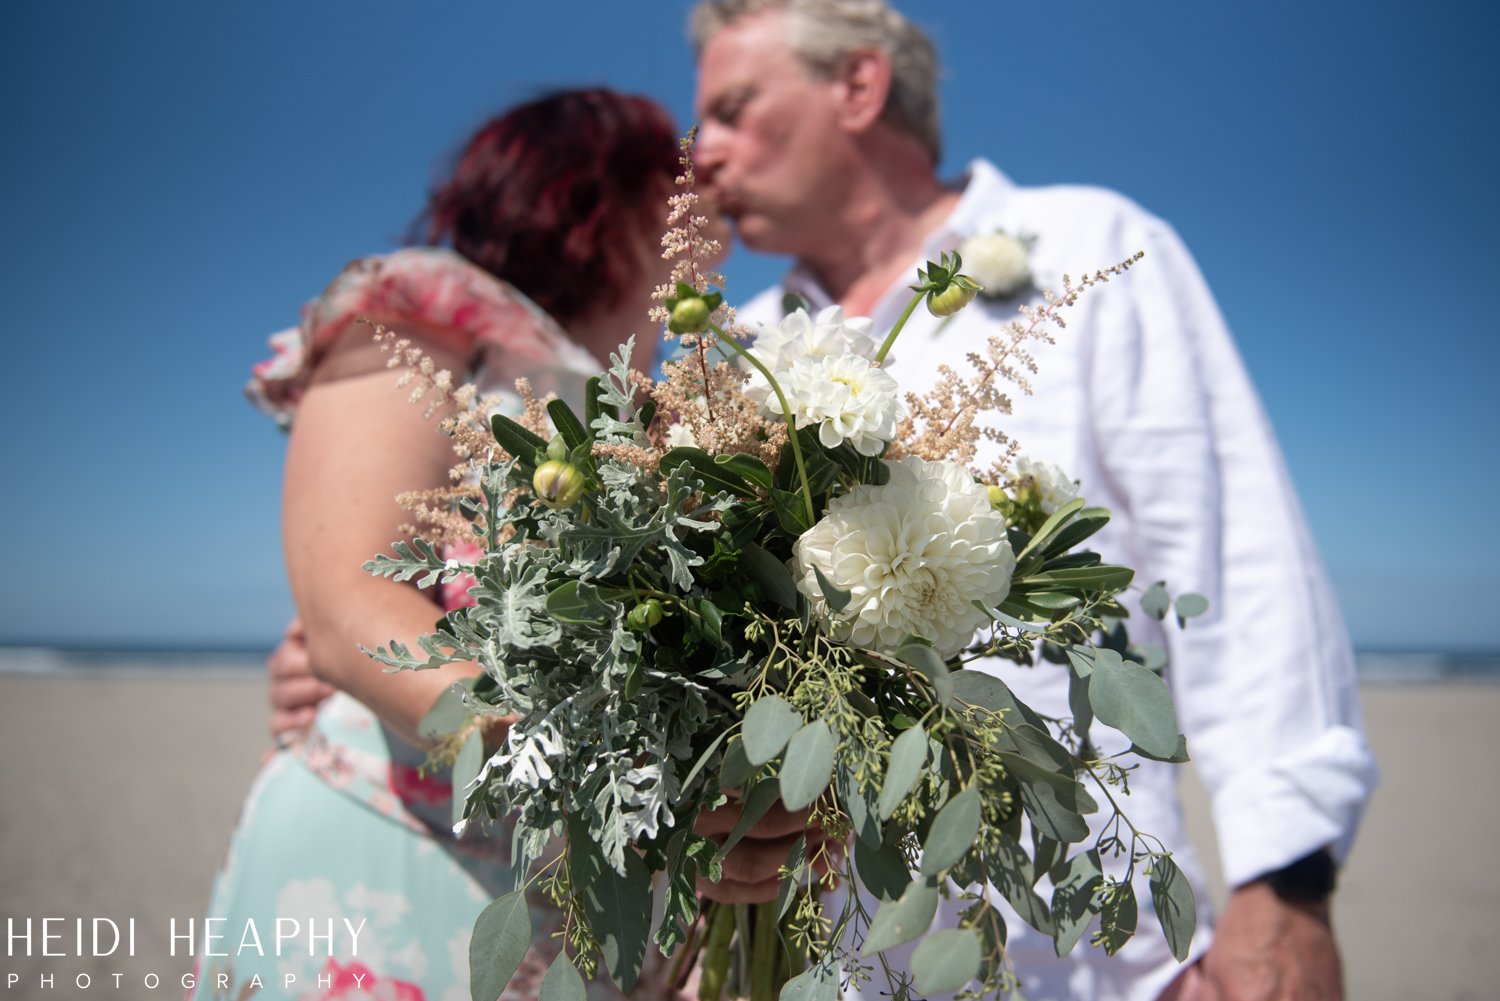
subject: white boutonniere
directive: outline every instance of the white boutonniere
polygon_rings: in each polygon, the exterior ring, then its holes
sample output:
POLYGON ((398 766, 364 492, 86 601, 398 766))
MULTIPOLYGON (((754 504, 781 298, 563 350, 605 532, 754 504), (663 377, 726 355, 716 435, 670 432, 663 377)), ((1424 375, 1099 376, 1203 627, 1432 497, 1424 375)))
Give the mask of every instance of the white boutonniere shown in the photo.
POLYGON ((981 295, 990 299, 1008 298, 1026 289, 1032 284, 1031 253, 1037 237, 1026 234, 1010 234, 1001 228, 989 233, 971 236, 960 245, 959 252, 963 260, 965 273, 983 286, 981 295))

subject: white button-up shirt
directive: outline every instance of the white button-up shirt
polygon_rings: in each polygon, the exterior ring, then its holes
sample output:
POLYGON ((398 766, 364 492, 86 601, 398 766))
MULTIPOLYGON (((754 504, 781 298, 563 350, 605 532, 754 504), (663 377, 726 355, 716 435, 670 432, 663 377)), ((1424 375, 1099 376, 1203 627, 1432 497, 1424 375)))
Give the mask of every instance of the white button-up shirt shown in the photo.
MULTIPOLYGON (((1074 186, 1018 188, 985 160, 971 164, 961 201, 923 251, 930 260, 971 236, 1000 230, 1036 236, 1031 263, 1037 287, 1061 290, 1063 273, 1079 276, 1146 252, 1127 274, 1084 294, 1050 344, 1030 342, 1038 367, 1031 396, 1013 391, 1014 412, 995 421, 1030 457, 1055 463, 1080 482, 1082 497, 1113 512, 1111 523, 1089 543, 1108 560, 1136 568, 1139 586, 1164 579, 1174 594, 1193 590, 1209 598, 1210 611, 1181 629, 1137 613, 1128 621, 1132 642, 1159 644, 1169 652, 1168 676, 1191 757, 1211 797, 1225 877, 1233 887, 1326 846, 1345 856, 1377 772, 1361 730, 1354 666, 1347 633, 1273 434, 1215 302, 1187 249, 1169 226, 1114 192, 1074 186)), ((1129 947, 1113 958, 1082 941, 1068 962, 1055 959, 1051 942, 1008 912, 1009 950, 1029 998, 1154 999, 1179 971, 1153 919, 1149 890, 1138 873, 1139 928, 1129 947)), ((965 358, 1014 317, 1026 294, 1013 301, 978 301, 943 324, 919 308, 896 343, 890 368, 905 390, 926 391, 944 363, 965 372, 965 358)), ((1173 766, 1145 760, 1132 775, 1124 810, 1136 828, 1159 837, 1197 889, 1200 926, 1191 951, 1200 956, 1211 938, 1201 870, 1183 831, 1173 766)), ((1044 662, 1027 669, 1002 661, 991 668, 1043 715, 1068 716, 1066 668, 1044 662)), ((740 314, 760 323, 779 320, 783 292, 796 291, 818 309, 830 299, 806 270, 794 269, 781 285, 754 299, 740 314)), ((889 290, 874 312, 876 333, 888 331, 911 296, 906 280, 889 290)), ((1095 721, 1092 737, 1107 753, 1129 742, 1095 721)), ((957 907, 937 919, 953 924, 957 907)))

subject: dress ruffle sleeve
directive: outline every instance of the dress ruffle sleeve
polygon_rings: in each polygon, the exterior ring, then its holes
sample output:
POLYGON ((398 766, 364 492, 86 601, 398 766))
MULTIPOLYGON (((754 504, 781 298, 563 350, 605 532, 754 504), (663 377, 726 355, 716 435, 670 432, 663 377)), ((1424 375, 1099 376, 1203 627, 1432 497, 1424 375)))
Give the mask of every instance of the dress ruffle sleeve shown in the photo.
POLYGON ((568 340, 556 323, 519 291, 451 251, 438 248, 408 248, 388 254, 360 259, 347 266, 319 297, 303 307, 300 326, 274 333, 268 341, 273 356, 255 365, 245 393, 254 404, 284 427, 290 426, 298 404, 320 362, 350 327, 363 319, 392 326, 417 327, 439 341, 472 355, 499 349, 523 369, 544 364, 568 340))

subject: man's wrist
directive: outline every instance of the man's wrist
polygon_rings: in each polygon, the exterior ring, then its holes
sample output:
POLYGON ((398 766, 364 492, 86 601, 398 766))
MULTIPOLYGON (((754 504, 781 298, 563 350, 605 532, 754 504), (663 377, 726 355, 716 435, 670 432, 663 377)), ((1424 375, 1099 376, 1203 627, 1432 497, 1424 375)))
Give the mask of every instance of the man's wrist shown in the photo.
POLYGON ((1326 848, 1322 848, 1280 869, 1266 874, 1261 878, 1281 900, 1294 903, 1319 903, 1327 901, 1336 886, 1337 868, 1331 852, 1326 848))

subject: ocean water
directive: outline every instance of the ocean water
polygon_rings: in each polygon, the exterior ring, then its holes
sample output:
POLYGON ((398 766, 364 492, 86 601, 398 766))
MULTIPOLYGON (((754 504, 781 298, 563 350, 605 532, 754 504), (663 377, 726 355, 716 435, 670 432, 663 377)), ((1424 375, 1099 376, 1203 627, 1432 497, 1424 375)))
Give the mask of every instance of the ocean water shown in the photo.
POLYGON ((240 676, 263 671, 268 650, 258 649, 230 650, 127 648, 60 648, 0 645, 0 674, 62 677, 140 675, 199 676, 240 676))
MULTIPOLYGON (((214 650, 210 649, 94 648, 59 648, 0 645, 0 674, 65 677, 151 675, 221 677, 241 676, 263 672, 266 649, 214 650)), ((1362 682, 1382 684, 1420 683, 1452 679, 1500 681, 1500 652, 1358 651, 1357 658, 1358 673, 1362 682)))

